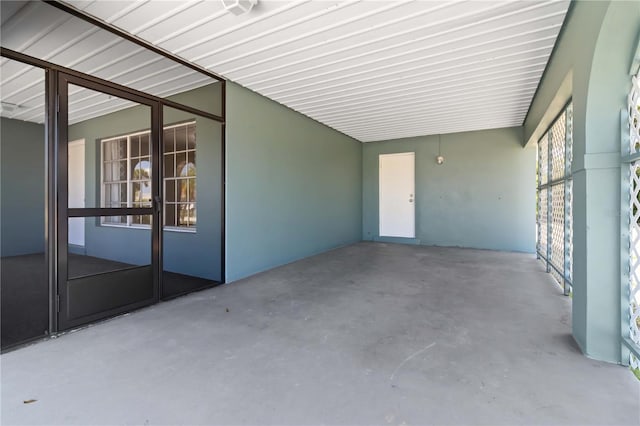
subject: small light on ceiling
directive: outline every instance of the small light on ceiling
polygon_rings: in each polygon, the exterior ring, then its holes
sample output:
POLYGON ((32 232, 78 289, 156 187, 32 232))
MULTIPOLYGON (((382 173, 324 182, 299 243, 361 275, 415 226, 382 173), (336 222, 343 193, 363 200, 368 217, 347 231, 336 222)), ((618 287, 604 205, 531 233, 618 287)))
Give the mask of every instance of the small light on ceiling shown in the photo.
POLYGON ((253 7, 257 4, 258 0, 221 0, 223 5, 226 10, 233 14, 237 16, 250 12, 253 7))
POLYGON ((5 113, 12 113, 17 112, 20 110, 25 109, 25 107, 21 105, 5 102, 0 102, 0 112, 5 113))

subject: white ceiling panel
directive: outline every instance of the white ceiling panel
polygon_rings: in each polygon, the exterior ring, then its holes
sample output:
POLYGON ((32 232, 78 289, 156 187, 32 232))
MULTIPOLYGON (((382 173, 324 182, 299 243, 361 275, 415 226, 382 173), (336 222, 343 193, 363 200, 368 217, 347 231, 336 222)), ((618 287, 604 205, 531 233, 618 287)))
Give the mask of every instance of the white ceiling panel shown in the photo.
POLYGON ((241 77, 249 84, 260 86, 268 82, 279 84, 295 81, 311 73, 322 74, 328 74, 350 70, 361 70, 363 66, 374 66, 378 64, 397 66, 402 62, 415 62, 428 60, 432 63, 440 62, 448 58, 453 61, 468 57, 471 54, 481 55, 487 53, 485 49, 482 53, 478 51, 488 46, 495 50, 505 46, 524 45, 528 47, 532 35, 536 35, 540 41, 554 40, 557 32, 557 27, 538 27, 531 29, 521 27, 521 33, 516 35, 512 34, 500 36, 500 43, 495 43, 495 34, 479 34, 462 46, 453 46, 449 42, 435 43, 429 43, 422 40, 412 40, 408 42, 404 42, 403 51, 397 51, 393 40, 385 40, 385 44, 378 48, 365 51, 356 55, 350 54, 350 50, 335 53, 332 57, 332 62, 326 61, 326 55, 287 67, 262 71, 241 77))
POLYGON ((152 25, 145 28, 137 27, 137 35, 147 40, 153 40, 158 46, 161 42, 175 40, 179 35, 195 29, 213 25, 215 21, 224 17, 228 14, 219 2, 214 1, 202 2, 197 2, 181 3, 185 7, 180 7, 180 1, 172 11, 167 13, 162 25, 152 25))
POLYGON ((482 76, 483 80, 482 87, 499 86, 502 81, 527 81, 533 78, 537 81, 546 63, 542 60, 536 63, 530 63, 522 65, 505 65, 501 62, 490 67, 476 70, 474 78, 470 78, 469 73, 463 70, 458 72, 451 72, 446 78, 436 78, 428 75, 411 78, 399 78, 385 85, 365 83, 342 88, 331 92, 325 91, 318 91, 304 94, 294 93, 288 96, 281 96, 285 101, 298 107, 318 107, 330 109, 363 103, 379 105, 379 96, 383 93, 386 99, 409 94, 436 93, 446 96, 477 87, 477 79, 482 76))
POLYGON ((362 3, 372 10, 359 16, 335 21, 323 29, 303 28, 297 32, 290 34, 290 38, 277 41, 271 45, 259 46, 249 51, 237 52, 227 57, 212 57, 217 66, 224 67, 226 72, 238 72, 251 65, 281 60, 291 64, 301 61, 305 62, 318 56, 329 56, 332 63, 336 53, 348 52, 348 56, 358 55, 387 41, 386 47, 393 49, 404 40, 417 40, 420 34, 426 34, 433 30, 436 22, 442 22, 438 18, 443 15, 460 13, 463 9, 461 4, 441 4, 433 2, 386 3, 362 3), (412 28, 411 32, 406 30, 412 28))
MULTIPOLYGON (((219 48, 223 46, 220 40, 231 35, 244 28, 251 28, 257 25, 264 25, 263 21, 254 19, 251 15, 235 16, 223 10, 220 1, 210 1, 205 3, 217 6, 208 11, 209 15, 204 15, 195 25, 191 26, 190 22, 183 20, 178 16, 180 20, 176 22, 170 22, 172 35, 148 40, 172 52, 179 53, 182 57, 187 57, 183 52, 203 46, 205 54, 211 49, 219 48)), ((256 9, 263 17, 274 19, 278 22, 289 17, 291 12, 306 4, 302 2, 283 2, 261 2, 256 9)), ((268 31, 268 28, 262 28, 263 31, 268 31)))
MULTIPOLYGON (((159 96, 168 96, 215 82, 213 79, 131 42, 99 28, 40 1, 2 1, 0 5, 3 18, 6 11, 12 15, 0 27, 2 46, 25 54, 159 96)), ((45 88, 42 73, 33 73, 33 67, 3 58, 0 62, 2 108, 0 114, 7 117, 44 123, 45 88)), ((69 100, 73 111, 71 123, 120 109, 128 105, 108 97, 102 97, 100 101, 87 90, 79 88, 71 92, 75 96, 69 100), (76 97, 83 101, 75 104, 76 97)), ((112 2, 110 7, 117 5, 120 9, 113 15, 120 18, 128 16, 144 4, 128 2, 112 2)), ((159 23, 165 18, 161 16, 156 19, 146 20, 145 29, 159 23)), ((83 2, 83 6, 98 6, 105 2, 83 2)), ((174 2, 181 10, 186 7, 184 2, 174 2)))
POLYGON ((20 9, 23 5, 19 2, 12 2, 7 4, 2 8, 2 12, 0 15, 0 25, 5 25, 5 23, 9 21, 20 9))
MULTIPOLYGON (((484 1, 397 1, 315 0, 261 1, 247 14, 236 16, 225 11, 220 1, 84 1, 69 0, 68 4, 285 105, 363 142, 385 139, 522 125, 569 6, 569 0, 531 1, 490 0, 484 1)), ((45 18, 6 7, 13 16, 3 23, 2 34, 5 47, 5 26, 11 43, 74 65, 78 69, 144 90, 145 86, 163 94, 204 84, 201 75, 190 75, 160 56, 147 54, 139 47, 107 37, 78 23, 71 23, 62 16, 45 18), (32 20, 42 27, 41 34, 62 39, 54 47, 20 28, 32 20)), ((6 88, 15 92, 24 78, 16 79, 6 88)))
MULTIPOLYGON (((376 27, 384 29, 384 34, 372 38, 368 31, 371 27, 355 32, 351 31, 338 37, 332 37, 329 42, 321 41, 317 46, 303 45, 296 50, 289 49, 278 55, 264 60, 273 61, 277 60, 283 62, 272 67, 263 67, 249 72, 240 73, 241 78, 254 82, 253 77, 280 70, 279 78, 285 77, 303 71, 312 71, 314 66, 336 65, 345 60, 356 60, 383 53, 387 55, 400 54, 407 54, 412 50, 451 45, 455 40, 444 33, 433 33, 433 24, 429 22, 421 22, 422 16, 432 10, 428 9, 417 12, 414 19, 418 21, 415 27, 409 29, 405 27, 407 17, 401 17, 394 20, 384 20, 376 27), (314 47, 318 53, 311 55, 307 52, 314 47), (351 43, 341 43, 342 39, 348 37, 351 43), (286 72, 281 71, 286 68, 286 72)), ((473 40, 487 32, 495 32, 500 30, 493 21, 480 23, 473 40)), ((229 71, 236 72, 242 71, 242 66, 229 71)), ((501 34, 491 34, 492 39, 502 36, 501 34)), ((440 11, 451 10, 451 8, 444 8, 440 11)))

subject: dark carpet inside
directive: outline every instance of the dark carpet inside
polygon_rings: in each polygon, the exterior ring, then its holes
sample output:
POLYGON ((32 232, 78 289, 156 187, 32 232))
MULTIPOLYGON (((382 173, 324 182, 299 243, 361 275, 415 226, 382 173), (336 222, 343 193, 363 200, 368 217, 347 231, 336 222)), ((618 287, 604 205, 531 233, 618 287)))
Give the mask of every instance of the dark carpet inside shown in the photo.
POLYGON ((32 254, 23 256, 2 257, 0 267, 0 344, 2 348, 46 334, 48 329, 48 314, 49 298, 47 276, 47 269, 44 254, 32 254))
MULTIPOLYGON (((4 348, 46 335, 48 326, 49 292, 47 278, 47 269, 44 253, 17 256, 2 257, 0 267, 0 346, 4 348)), ((71 278, 119 270, 134 265, 88 256, 69 254, 68 262, 69 274, 71 278)), ((162 299, 168 299, 218 284, 214 281, 172 272, 164 271, 163 276, 163 286, 162 299)))

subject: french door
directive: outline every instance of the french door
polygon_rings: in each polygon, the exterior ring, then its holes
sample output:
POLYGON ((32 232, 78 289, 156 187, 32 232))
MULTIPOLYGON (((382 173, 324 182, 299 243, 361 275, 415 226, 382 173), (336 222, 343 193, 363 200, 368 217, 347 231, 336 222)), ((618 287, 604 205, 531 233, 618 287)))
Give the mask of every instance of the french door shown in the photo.
POLYGON ((160 136, 162 125, 161 108, 159 103, 136 94, 60 72, 57 83, 58 103, 57 107, 58 181, 57 239, 58 327, 63 330, 122 313, 157 302, 159 298, 161 262, 161 204, 160 136), (78 164, 77 156, 69 162, 69 141, 85 140, 84 164, 78 164), (77 186, 78 182, 70 182, 70 177, 77 176, 78 168, 84 172, 84 200, 71 196, 69 188, 77 186), (84 229, 83 245, 74 244, 74 239, 69 240, 69 230, 84 229))

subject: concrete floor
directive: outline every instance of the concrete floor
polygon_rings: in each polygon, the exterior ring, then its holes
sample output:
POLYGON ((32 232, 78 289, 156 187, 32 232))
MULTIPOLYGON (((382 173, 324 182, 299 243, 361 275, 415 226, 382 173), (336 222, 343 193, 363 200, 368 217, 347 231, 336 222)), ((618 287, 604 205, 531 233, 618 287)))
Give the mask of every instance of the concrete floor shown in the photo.
POLYGON ((570 303, 532 255, 462 249, 420 247, 376 243, 361 243, 303 260, 241 281, 168 302, 52 340, 2 355, 2 424, 350 424, 408 425, 425 424, 638 424, 640 412, 639 383, 626 368, 597 362, 582 356, 570 336, 570 303))

